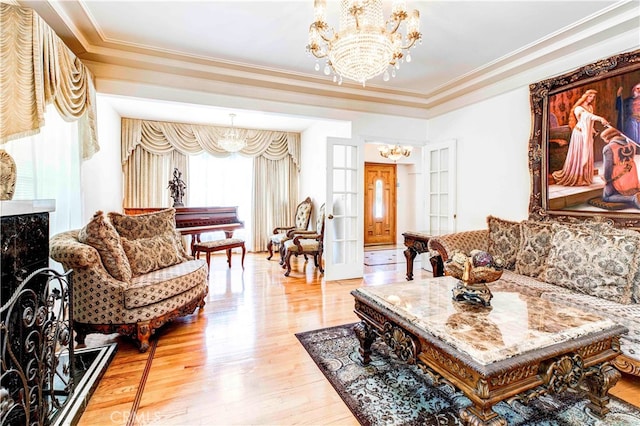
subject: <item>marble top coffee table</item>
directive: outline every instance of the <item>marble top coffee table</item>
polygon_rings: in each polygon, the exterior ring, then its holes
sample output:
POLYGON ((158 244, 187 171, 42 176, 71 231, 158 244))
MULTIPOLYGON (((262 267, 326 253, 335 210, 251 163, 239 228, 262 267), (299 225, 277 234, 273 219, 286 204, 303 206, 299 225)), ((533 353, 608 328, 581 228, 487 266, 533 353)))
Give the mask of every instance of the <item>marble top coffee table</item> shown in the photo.
POLYGON ((473 425, 506 425, 506 420, 492 410, 493 405, 508 398, 517 397, 524 401, 546 393, 557 393, 586 384, 591 409, 603 417, 608 411, 608 390, 615 385, 621 374, 608 362, 619 355, 619 336, 627 332, 626 328, 599 316, 557 304, 507 287, 501 291, 501 281, 489 284, 494 295, 489 308, 452 301, 452 290, 458 281, 453 277, 444 277, 361 288, 352 291, 355 301, 355 312, 362 321, 354 327, 360 343, 360 353, 364 364, 369 363, 372 342, 379 337, 405 362, 418 364, 424 371, 446 380, 458 388, 472 401, 472 405, 462 409, 459 415, 463 423, 473 425))

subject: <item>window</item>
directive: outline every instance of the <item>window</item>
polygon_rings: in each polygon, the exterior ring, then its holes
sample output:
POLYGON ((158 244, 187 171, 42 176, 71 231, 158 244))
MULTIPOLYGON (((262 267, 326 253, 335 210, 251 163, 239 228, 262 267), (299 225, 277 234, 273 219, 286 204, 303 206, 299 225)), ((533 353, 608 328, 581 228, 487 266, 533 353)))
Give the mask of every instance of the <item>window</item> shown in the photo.
POLYGON ((48 105, 45 117, 45 125, 38 134, 8 142, 3 147, 14 159, 17 171, 16 188, 13 200, 56 199, 56 210, 50 214, 50 235, 82 227, 82 201, 80 175, 80 153, 77 121, 69 122, 64 121, 53 105, 48 105))
POLYGON ((374 217, 377 219, 382 219, 384 214, 383 211, 384 204, 383 201, 383 182, 380 178, 375 181, 375 200, 374 217))
MULTIPOLYGON (((189 178, 188 197, 190 206, 196 207, 215 206, 238 206, 238 217, 244 222, 245 228, 234 231, 234 236, 245 239, 246 243, 250 248, 251 224, 252 188, 253 182, 253 158, 248 158, 238 155, 233 155, 222 158, 215 157, 207 153, 189 156, 189 178)), ((201 236, 203 241, 224 238, 224 233, 206 233, 201 236)))

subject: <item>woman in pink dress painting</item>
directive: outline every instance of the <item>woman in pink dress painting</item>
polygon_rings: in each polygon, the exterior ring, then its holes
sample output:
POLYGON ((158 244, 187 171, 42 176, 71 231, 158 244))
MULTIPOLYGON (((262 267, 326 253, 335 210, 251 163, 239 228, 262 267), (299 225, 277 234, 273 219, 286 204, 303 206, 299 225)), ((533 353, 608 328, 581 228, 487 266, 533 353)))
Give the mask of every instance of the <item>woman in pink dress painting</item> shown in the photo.
POLYGON ((589 88, 579 99, 572 108, 569 120, 569 125, 572 129, 571 137, 567 154, 563 168, 551 174, 556 184, 566 186, 588 186, 593 182, 594 168, 594 152, 593 148, 595 131, 594 126, 595 122, 599 122, 604 125, 608 125, 607 120, 599 116, 594 114, 595 99, 597 91, 589 88))

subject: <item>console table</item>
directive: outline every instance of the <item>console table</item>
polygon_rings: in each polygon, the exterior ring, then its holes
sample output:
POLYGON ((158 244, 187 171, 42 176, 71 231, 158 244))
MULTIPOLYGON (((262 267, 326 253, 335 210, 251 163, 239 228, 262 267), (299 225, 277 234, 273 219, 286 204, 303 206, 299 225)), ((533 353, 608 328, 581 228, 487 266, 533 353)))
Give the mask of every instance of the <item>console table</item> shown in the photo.
POLYGON ((354 328, 360 344, 359 350, 363 364, 369 364, 373 340, 379 338, 389 346, 403 362, 417 365, 426 373, 439 380, 443 378, 464 393, 473 402, 458 413, 464 425, 505 426, 507 420, 491 408, 498 402, 507 399, 519 399, 526 402, 541 395, 561 392, 587 386, 590 410, 603 417, 608 413, 608 391, 620 379, 620 372, 609 363, 620 354, 619 337, 629 330, 597 315, 555 304, 536 295, 515 290, 497 281, 491 284, 493 296, 491 307, 485 307, 452 301, 452 290, 459 280, 446 276, 418 281, 359 288, 351 292, 355 300, 355 313, 362 320, 354 328))
POLYGON ((406 279, 410 282, 413 278, 413 271, 414 261, 417 255, 428 251, 427 245, 431 235, 423 232, 408 231, 402 234, 404 238, 404 243, 407 248, 404 252, 406 260, 406 279))

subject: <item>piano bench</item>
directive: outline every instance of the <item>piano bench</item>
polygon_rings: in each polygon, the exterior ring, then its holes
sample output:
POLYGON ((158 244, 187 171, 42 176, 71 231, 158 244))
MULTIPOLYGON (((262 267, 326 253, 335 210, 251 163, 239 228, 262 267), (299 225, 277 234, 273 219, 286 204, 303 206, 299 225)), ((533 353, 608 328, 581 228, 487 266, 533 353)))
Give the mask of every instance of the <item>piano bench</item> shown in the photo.
POLYGON ((246 252, 245 244, 244 240, 235 238, 227 238, 223 239, 196 243, 193 247, 193 252, 196 259, 200 259, 200 253, 202 252, 206 254, 206 263, 210 269, 210 256, 212 252, 225 250, 227 255, 227 262, 231 268, 231 250, 238 247, 242 248, 242 252, 241 265, 244 270, 244 260, 246 252))

